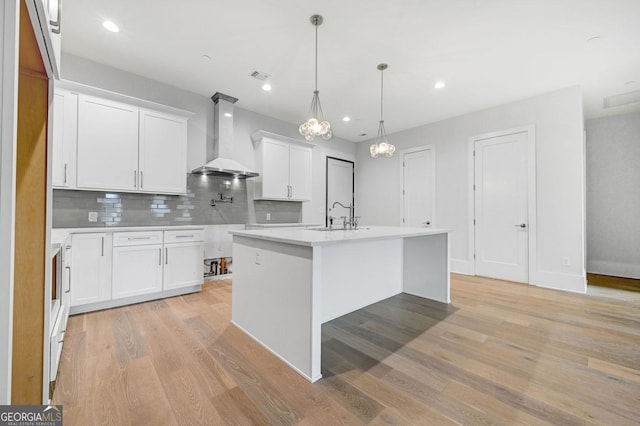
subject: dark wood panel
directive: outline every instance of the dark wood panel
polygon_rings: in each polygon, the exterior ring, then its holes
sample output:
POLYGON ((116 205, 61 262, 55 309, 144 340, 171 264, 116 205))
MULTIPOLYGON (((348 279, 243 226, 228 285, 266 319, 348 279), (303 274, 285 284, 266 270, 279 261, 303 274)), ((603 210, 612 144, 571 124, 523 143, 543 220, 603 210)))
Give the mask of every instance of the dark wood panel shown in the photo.
POLYGON ((324 378, 312 385, 230 323, 230 280, 204 284, 203 293, 71 317, 68 329, 72 333, 65 347, 54 402, 65 405, 65 419, 69 425, 102 423, 139 424, 149 410, 142 396, 133 397, 144 388, 158 398, 158 403, 169 407, 164 424, 294 424, 315 425, 352 424, 567 424, 637 424, 640 413, 640 312, 637 299, 629 299, 626 292, 608 289, 596 296, 571 294, 485 278, 452 276, 452 302, 449 306, 401 294, 323 325, 322 371, 324 378), (120 400, 123 406, 106 420, 81 406, 93 406, 106 397, 105 407, 120 400))

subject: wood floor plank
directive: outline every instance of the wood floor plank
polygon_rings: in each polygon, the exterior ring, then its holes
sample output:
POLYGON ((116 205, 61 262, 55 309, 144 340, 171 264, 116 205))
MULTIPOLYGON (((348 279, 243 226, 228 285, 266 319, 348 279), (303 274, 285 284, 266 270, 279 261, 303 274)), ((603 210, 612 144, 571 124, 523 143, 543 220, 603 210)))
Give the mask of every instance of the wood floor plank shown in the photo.
POLYGON ((640 299, 622 290, 599 288, 580 295, 491 279, 452 274, 452 303, 447 305, 403 293, 322 325, 322 373, 324 378, 312 385, 230 323, 232 283, 229 279, 206 283, 200 293, 70 317, 53 403, 64 405, 65 425, 113 424, 219 424, 246 425, 285 424, 314 425, 525 424, 582 425, 586 424, 635 425, 640 417, 640 299))

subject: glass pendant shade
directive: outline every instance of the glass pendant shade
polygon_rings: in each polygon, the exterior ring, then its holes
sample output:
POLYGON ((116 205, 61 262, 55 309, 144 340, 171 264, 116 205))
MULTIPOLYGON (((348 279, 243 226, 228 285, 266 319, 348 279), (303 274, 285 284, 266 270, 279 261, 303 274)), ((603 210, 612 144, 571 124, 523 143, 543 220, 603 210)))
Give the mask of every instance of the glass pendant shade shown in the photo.
POLYGON ((378 158, 379 156, 392 157, 396 149, 394 145, 389 142, 387 136, 383 118, 383 71, 388 68, 387 64, 382 63, 377 66, 377 69, 381 71, 381 108, 380 106, 381 116, 377 137, 375 143, 370 146, 370 154, 372 158, 378 158))
POLYGON ((322 24, 323 20, 322 16, 318 15, 313 15, 310 19, 311 23, 315 26, 316 31, 315 36, 315 88, 310 109, 310 118, 299 126, 299 133, 304 136, 307 141, 312 141, 315 137, 319 136, 326 140, 332 139, 332 132, 330 123, 324 119, 323 113, 319 97, 319 92, 317 86, 317 79, 318 33, 318 26, 322 24))

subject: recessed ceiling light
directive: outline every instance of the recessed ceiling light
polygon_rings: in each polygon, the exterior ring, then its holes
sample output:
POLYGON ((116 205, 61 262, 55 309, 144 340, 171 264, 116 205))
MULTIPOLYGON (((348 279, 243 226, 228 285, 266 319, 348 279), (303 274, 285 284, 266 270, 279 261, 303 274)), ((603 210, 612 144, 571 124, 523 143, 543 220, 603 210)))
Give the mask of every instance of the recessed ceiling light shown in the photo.
POLYGON ((265 91, 270 91, 272 90, 272 86, 268 83, 264 83, 262 86, 262 90, 265 91))
POLYGON ((102 25, 105 29, 111 32, 119 32, 119 28, 118 27, 114 22, 110 21, 104 21, 102 25))
POLYGON ((351 121, 351 118, 349 116, 346 116, 341 119, 345 122, 347 122, 351 121))
POLYGON ((443 88, 445 87, 445 83, 443 81, 439 81, 435 83, 434 88, 439 89, 443 88))

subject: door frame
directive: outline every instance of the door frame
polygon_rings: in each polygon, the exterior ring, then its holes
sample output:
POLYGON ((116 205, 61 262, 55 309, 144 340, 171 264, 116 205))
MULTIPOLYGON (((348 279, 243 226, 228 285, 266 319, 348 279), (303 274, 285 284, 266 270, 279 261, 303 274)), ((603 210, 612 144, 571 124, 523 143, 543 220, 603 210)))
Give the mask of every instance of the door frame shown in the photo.
POLYGON ((352 167, 352 174, 351 202, 353 209, 353 215, 356 216, 355 201, 355 161, 345 159, 331 156, 326 156, 325 165, 325 227, 328 227, 328 201, 329 203, 328 196, 329 164, 329 160, 333 160, 340 161, 347 163, 351 163, 352 167))
POLYGON ((537 254, 536 249, 537 245, 536 188, 536 148, 535 125, 531 124, 520 127, 475 135, 468 137, 468 221, 467 225, 468 233, 468 259, 469 265, 468 272, 471 276, 476 274, 475 248, 476 241, 475 234, 475 154, 474 156, 476 142, 497 137, 520 133, 527 133, 527 189, 528 195, 527 199, 528 229, 528 278, 527 283, 534 285, 537 281, 536 276, 537 254))
POLYGON ((432 150, 432 165, 431 176, 433 184, 432 199, 431 201, 432 209, 431 221, 433 226, 436 222, 436 191, 437 187, 436 174, 436 148, 435 144, 429 144, 402 150, 399 152, 402 163, 400 169, 400 192, 402 201, 401 214, 399 220, 399 225, 403 227, 407 225, 404 223, 405 215, 405 202, 404 193, 405 189, 404 178, 404 158, 405 154, 408 154, 429 149, 432 150))

